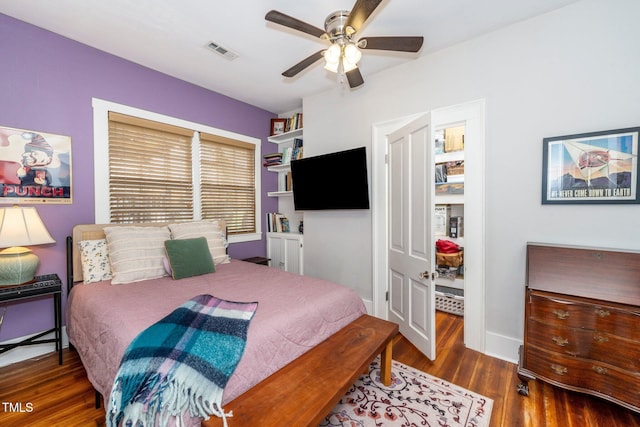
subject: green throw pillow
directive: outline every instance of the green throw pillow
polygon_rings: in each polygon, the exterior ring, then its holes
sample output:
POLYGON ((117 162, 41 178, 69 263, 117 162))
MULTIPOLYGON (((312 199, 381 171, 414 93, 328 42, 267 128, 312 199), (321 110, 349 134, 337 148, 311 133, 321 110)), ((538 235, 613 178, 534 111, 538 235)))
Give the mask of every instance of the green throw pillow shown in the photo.
POLYGON ((170 240, 166 240, 164 244, 171 267, 173 279, 180 279, 215 272, 215 268, 211 254, 205 237, 199 237, 197 238, 170 240))

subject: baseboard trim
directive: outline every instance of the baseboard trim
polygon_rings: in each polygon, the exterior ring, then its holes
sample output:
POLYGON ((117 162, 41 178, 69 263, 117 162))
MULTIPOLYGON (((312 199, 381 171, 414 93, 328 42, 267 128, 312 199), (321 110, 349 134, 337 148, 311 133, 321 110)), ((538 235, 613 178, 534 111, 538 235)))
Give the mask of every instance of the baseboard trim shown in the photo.
POLYGON ((373 315, 375 315, 373 309, 374 309, 373 305, 373 301, 363 299, 363 302, 365 306, 365 308, 368 314, 373 315))
MULTIPOLYGON (((509 362, 516 364, 518 363, 518 350, 523 341, 513 338, 489 332, 486 335, 485 350, 484 354, 509 362)), ((374 305, 372 300, 363 299, 364 304, 368 314, 374 315, 374 305)))
MULTIPOLYGON (((37 344, 17 347, 0 355, 0 367, 2 367, 44 355, 55 351, 55 343, 43 343, 41 344, 37 344)), ((10 344, 22 341, 38 334, 38 332, 32 334, 5 341, 0 344, 10 344)), ((66 332, 66 327, 63 327, 62 334, 63 348, 68 347, 68 338, 66 332)), ((54 338, 54 331, 44 336, 42 338, 54 338)))
POLYGON ((516 364, 518 363, 518 350, 523 341, 514 338, 490 332, 487 332, 486 339, 486 354, 490 356, 494 357, 516 364))

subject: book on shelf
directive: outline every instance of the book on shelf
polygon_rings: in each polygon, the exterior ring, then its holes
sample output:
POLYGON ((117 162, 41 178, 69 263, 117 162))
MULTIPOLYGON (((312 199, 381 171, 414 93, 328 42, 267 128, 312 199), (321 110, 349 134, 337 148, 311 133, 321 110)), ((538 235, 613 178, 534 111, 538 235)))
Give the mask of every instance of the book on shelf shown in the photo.
POLYGON ((292 150, 291 160, 297 160, 303 158, 303 140, 299 138, 295 138, 293 144, 292 150))
POLYGON ((451 207, 447 205, 435 205, 434 224, 434 231, 436 236, 446 236, 448 231, 449 223, 449 219, 451 215, 451 207))
POLYGON ((292 191, 292 175, 290 171, 287 172, 278 174, 278 190, 279 192, 292 191))
POLYGON ((293 187, 292 180, 292 174, 290 171, 286 173, 285 178, 285 191, 292 191, 293 187))
POLYGON ((449 237, 456 238, 463 237, 464 233, 463 222, 463 216, 451 216, 449 222, 449 237))
POLYGON ((295 138, 292 146, 288 147, 284 147, 282 153, 282 164, 289 164, 293 160, 297 160, 302 158, 303 154, 303 140, 299 138, 295 138))
POLYGON ((288 218, 287 218, 283 216, 279 218, 280 224, 280 232, 286 232, 286 233, 290 232, 290 228, 288 218))
POLYGON ((292 147, 285 147, 284 149, 283 147, 282 164, 289 164, 291 160, 292 154, 292 147))
POLYGON ((282 164, 282 161, 283 153, 279 152, 275 153, 272 153, 263 155, 263 166, 267 167, 269 166, 273 166, 282 164))
POLYGON ((287 217, 281 213, 277 212, 270 212, 266 214, 267 232, 290 232, 290 228, 289 221, 287 217))
POLYGON ((302 122, 303 114, 301 113, 296 113, 287 119, 287 122, 285 128, 285 132, 287 132, 302 128, 302 122))

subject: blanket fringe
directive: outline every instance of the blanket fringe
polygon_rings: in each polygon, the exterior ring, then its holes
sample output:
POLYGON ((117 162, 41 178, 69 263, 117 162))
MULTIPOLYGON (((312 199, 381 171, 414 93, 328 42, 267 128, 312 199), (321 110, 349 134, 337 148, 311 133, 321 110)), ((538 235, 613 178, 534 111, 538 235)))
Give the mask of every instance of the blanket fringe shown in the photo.
MULTIPOLYGON (((181 421, 187 410, 190 416, 207 419, 212 415, 222 418, 224 427, 228 427, 226 417, 233 417, 232 410, 225 413, 219 402, 221 402, 223 390, 211 383, 193 382, 190 377, 197 377, 197 372, 190 370, 182 378, 181 385, 174 379, 151 377, 140 378, 130 377, 125 381, 118 381, 112 391, 107 416, 108 423, 112 427, 120 425, 125 425, 129 422, 133 425, 154 426, 158 422, 161 427, 167 425, 172 416, 181 421), (143 385, 139 389, 148 392, 144 401, 136 401, 132 399, 128 402, 122 402, 123 396, 123 389, 127 386, 122 382, 129 383, 141 380, 143 385), (187 387, 184 381, 186 377, 186 384, 199 384, 195 387, 187 387), (163 393, 154 393, 159 389, 163 393), (120 412, 115 408, 123 408, 120 412)), ((136 396, 142 394, 137 392, 136 396)))

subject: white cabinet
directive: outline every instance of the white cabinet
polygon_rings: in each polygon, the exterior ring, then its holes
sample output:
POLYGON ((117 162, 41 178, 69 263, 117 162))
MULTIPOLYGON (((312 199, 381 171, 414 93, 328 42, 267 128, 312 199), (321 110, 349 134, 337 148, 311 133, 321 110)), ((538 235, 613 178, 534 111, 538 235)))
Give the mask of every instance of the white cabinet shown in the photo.
POLYGON ((269 265, 276 268, 290 272, 299 274, 303 274, 303 235, 298 233, 275 233, 271 232, 267 234, 267 256, 270 260, 269 265))

